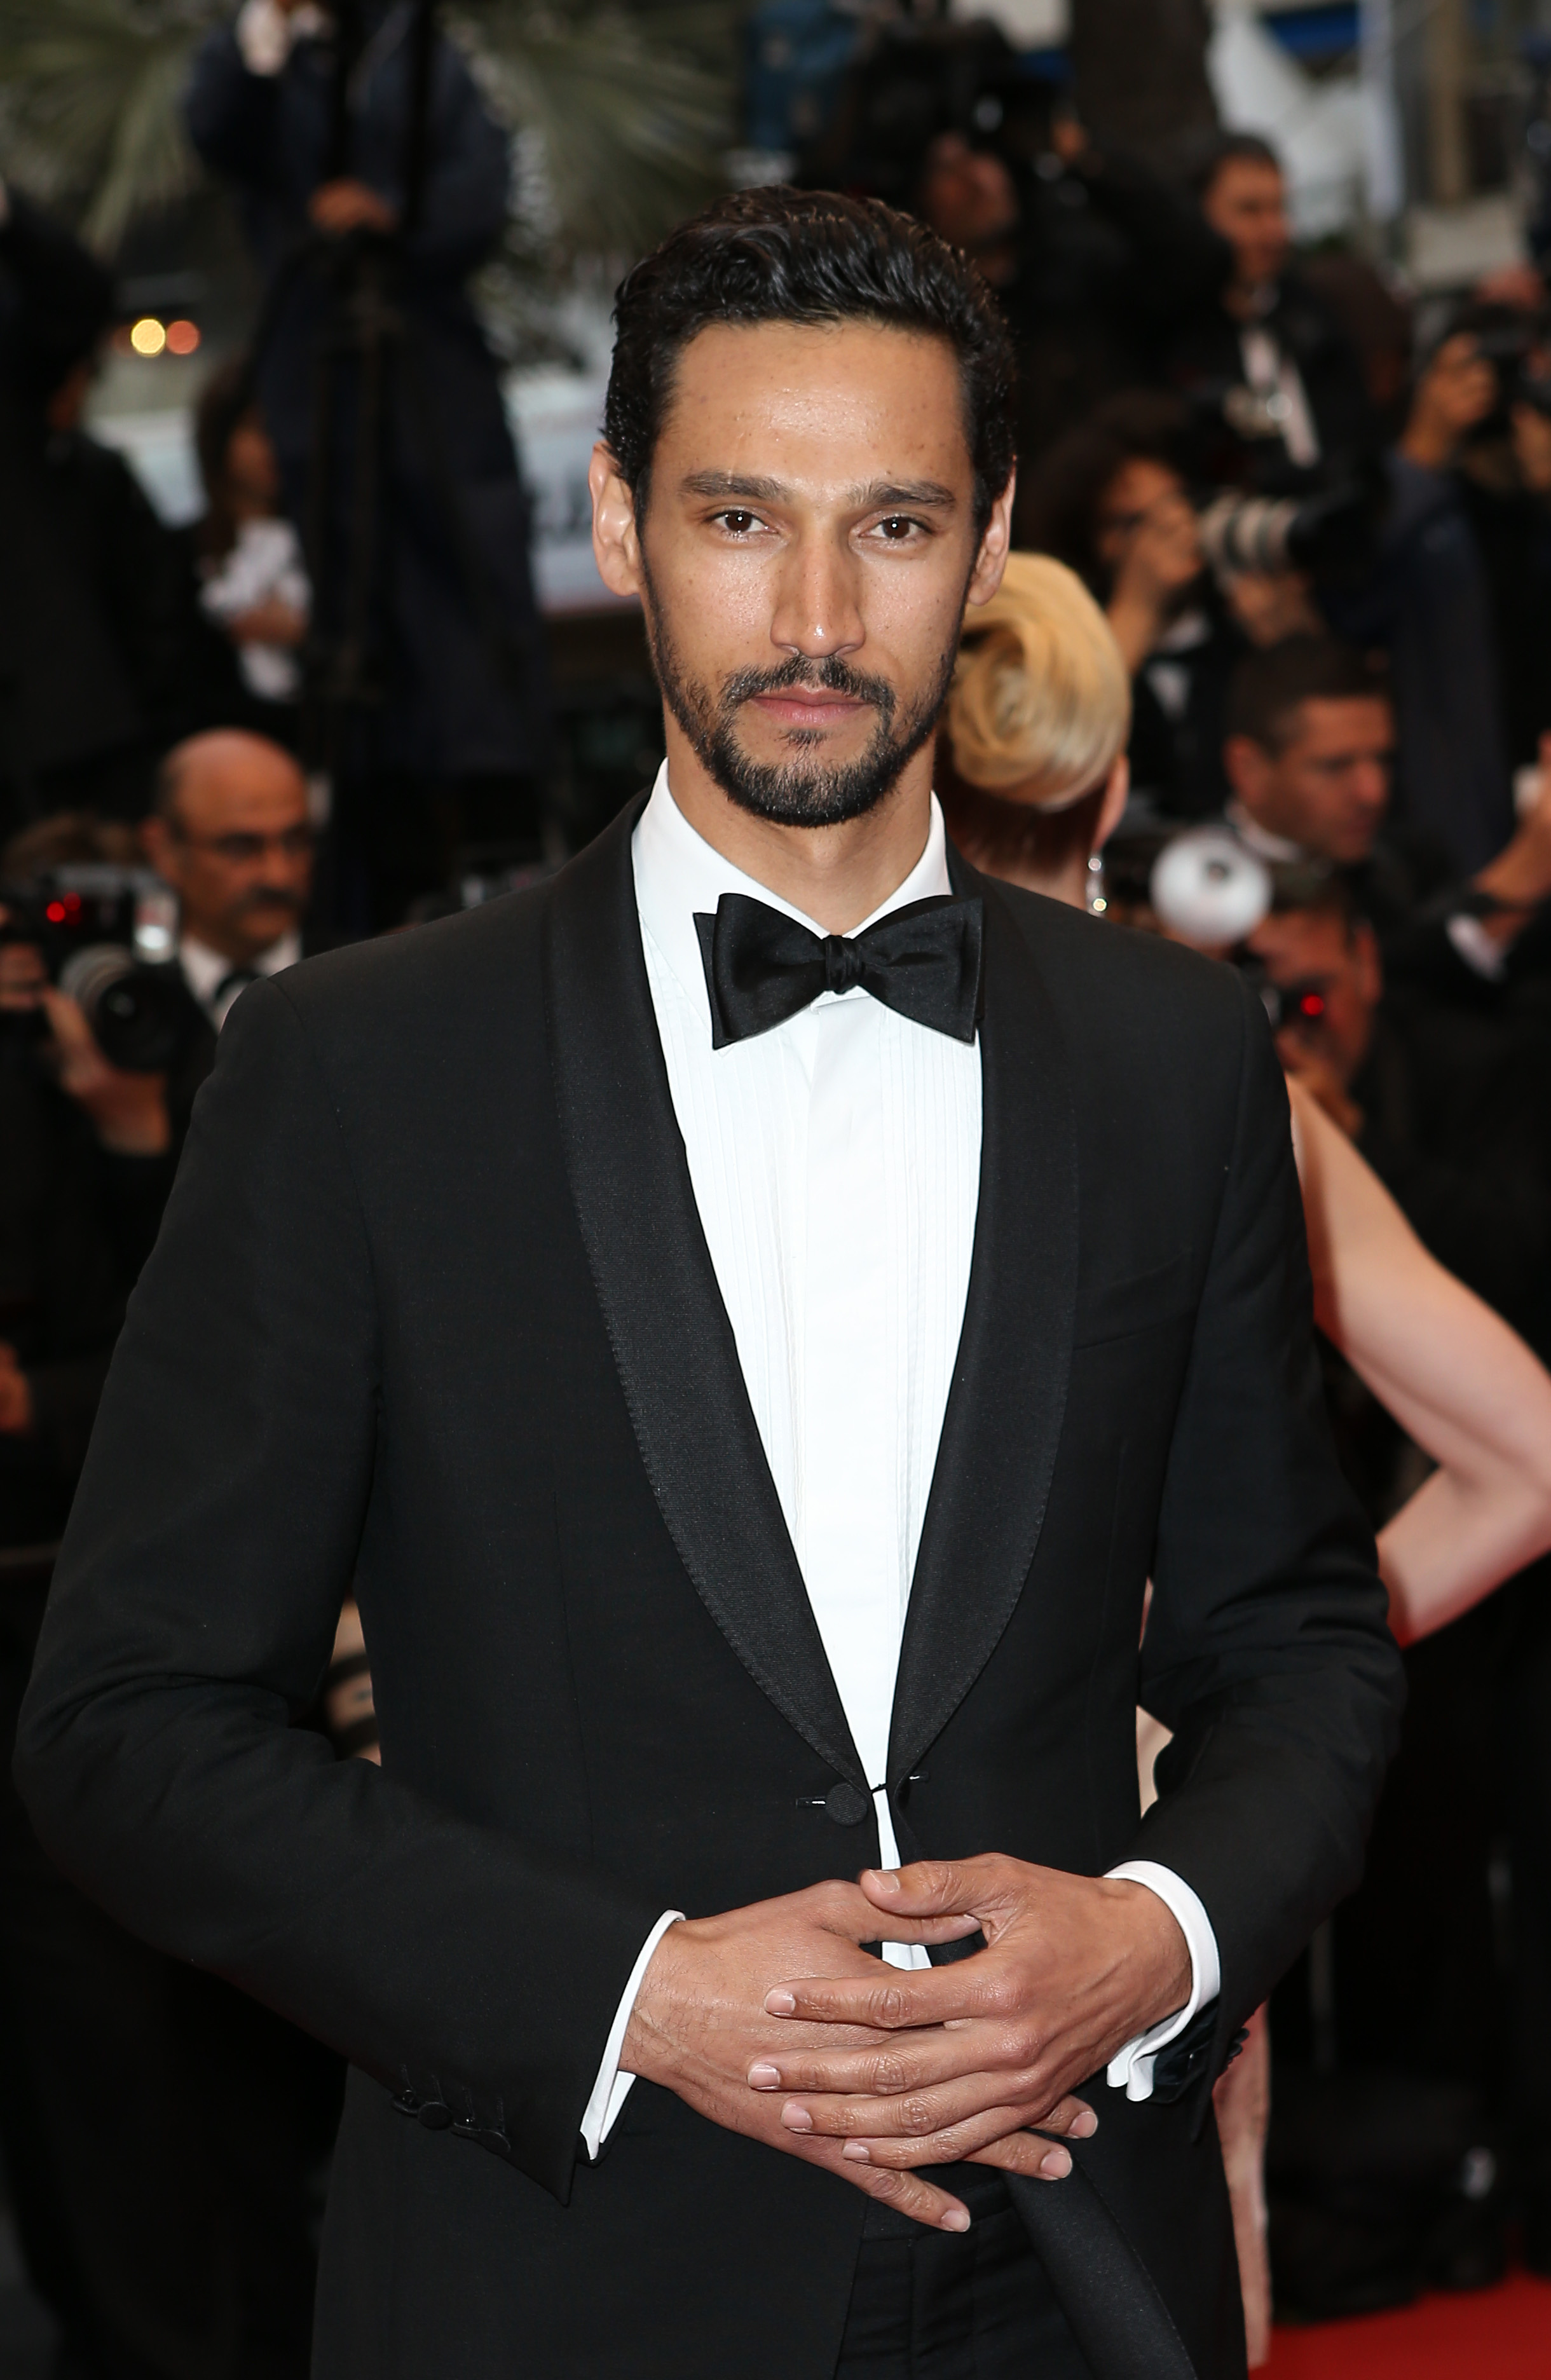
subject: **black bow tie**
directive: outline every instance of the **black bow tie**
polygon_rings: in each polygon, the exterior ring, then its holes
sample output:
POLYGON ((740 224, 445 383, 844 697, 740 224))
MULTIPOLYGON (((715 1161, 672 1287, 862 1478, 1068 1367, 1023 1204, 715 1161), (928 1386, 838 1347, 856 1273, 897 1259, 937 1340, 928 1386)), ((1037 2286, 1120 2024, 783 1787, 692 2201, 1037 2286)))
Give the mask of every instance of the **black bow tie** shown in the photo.
POLYGON ((910 1020, 966 1043, 973 1042, 981 1009, 984 911, 979 898, 930 897, 906 905, 854 937, 820 936, 756 898, 725 892, 715 914, 695 913, 709 994, 715 1050, 769 1031, 811 1004, 821 993, 859 988, 910 1020))

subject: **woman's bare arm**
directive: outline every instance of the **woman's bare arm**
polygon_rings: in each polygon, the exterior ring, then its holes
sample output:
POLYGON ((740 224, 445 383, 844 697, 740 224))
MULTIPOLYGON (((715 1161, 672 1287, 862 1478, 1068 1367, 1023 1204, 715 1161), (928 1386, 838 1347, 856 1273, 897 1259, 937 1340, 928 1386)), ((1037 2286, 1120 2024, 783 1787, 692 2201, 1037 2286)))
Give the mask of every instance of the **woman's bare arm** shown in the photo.
POLYGON ((1387 1191, 1344 1136, 1297 1083, 1289 1084, 1307 1224, 1317 1320, 1379 1401, 1439 1466, 1379 1535, 1380 1567, 1390 1592, 1392 1625, 1402 1643, 1428 1633, 1465 1610, 1551 1545, 1551 1377, 1507 1324, 1427 1253, 1387 1191))

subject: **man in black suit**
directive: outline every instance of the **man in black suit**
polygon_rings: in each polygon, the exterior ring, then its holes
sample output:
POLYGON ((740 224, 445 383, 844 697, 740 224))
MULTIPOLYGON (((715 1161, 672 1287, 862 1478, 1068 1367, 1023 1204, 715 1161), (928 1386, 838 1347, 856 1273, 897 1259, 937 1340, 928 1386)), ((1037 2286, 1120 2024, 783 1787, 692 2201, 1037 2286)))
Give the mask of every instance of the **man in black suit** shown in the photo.
POLYGON ((118 1356, 65 1551, 24 1722, 18 1774, 53 1852, 139 1928, 296 2016, 352 2059, 319 2289, 320 2374, 852 2379, 865 2373, 1222 2380, 1244 2368, 1237 2274, 1208 2093, 1243 2020, 1357 1871, 1400 1694, 1369 1539, 1333 1464, 1320 1413, 1285 1094, 1260 1006, 1232 972, 978 879, 948 849, 931 788, 931 735, 969 602, 1000 579, 1012 490, 1005 335, 975 276, 929 233, 874 203, 775 189, 722 200, 628 278, 593 497, 600 567, 643 600, 665 701, 669 761, 652 794, 546 887, 249 989, 233 1016, 118 1356), (285 1722, 316 1689, 352 1576, 373 1664, 383 1765, 335 1764, 285 1722), (1175 1730, 1157 1803, 1139 1823, 1133 1717, 1139 1697, 1175 1730))

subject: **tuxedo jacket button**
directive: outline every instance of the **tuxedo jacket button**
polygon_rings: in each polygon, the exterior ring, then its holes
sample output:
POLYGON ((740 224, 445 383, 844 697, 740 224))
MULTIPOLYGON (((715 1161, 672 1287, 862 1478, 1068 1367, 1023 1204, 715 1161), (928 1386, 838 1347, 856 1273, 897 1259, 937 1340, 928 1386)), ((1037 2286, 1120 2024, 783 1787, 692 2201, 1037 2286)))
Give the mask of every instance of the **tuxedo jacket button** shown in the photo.
POLYGON ((830 1790, 824 1802, 827 1814, 833 1822, 842 1827, 853 1827, 866 1819, 872 1808, 869 1797, 849 1782, 842 1781, 830 1790))
POLYGON ((453 2111, 443 2100, 429 2099, 420 2104, 417 2112, 419 2123, 429 2129, 441 2130, 448 2128, 454 2121, 453 2111))

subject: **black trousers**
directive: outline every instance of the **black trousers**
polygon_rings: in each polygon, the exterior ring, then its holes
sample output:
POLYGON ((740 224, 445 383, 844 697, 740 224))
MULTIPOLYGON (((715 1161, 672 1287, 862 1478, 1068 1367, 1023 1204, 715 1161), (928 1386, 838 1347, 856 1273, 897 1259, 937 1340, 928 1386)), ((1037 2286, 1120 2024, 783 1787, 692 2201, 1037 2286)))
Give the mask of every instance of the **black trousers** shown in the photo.
POLYGON ((934 2232, 879 2205, 868 2208, 835 2380, 1092 2380, 1091 2368, 1078 2348, 1002 2180, 990 2168, 963 2166, 936 2170, 931 2177, 963 2201, 973 2216, 968 2233, 934 2232))

